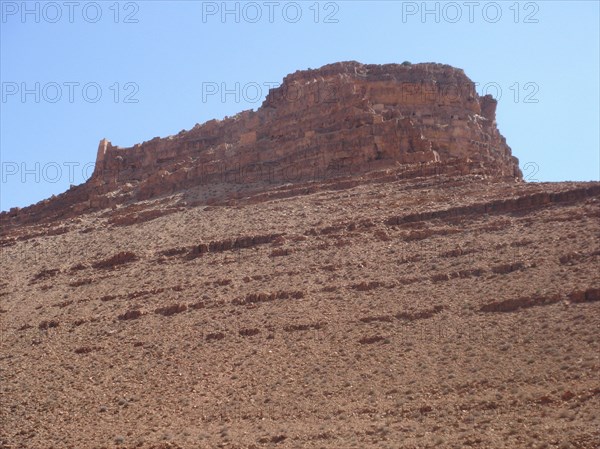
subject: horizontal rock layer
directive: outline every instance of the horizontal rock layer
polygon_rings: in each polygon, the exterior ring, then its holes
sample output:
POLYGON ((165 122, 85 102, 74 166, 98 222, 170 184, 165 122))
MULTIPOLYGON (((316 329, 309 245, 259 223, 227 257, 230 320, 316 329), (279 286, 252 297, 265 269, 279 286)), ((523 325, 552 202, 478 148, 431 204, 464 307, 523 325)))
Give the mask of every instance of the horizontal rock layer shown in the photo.
POLYGON ((409 166, 430 167, 419 172, 428 176, 462 167, 463 174, 473 172, 500 179, 523 179, 517 160, 496 127, 495 115, 496 101, 489 95, 481 97, 476 93, 474 84, 461 70, 442 64, 388 65, 364 65, 357 62, 342 62, 311 70, 299 71, 286 77, 280 87, 271 90, 258 111, 245 111, 224 120, 213 120, 173 136, 158 138, 127 148, 115 147, 106 138, 100 142, 94 174, 85 184, 71 188, 68 192, 20 211, 14 210, 0 218, 5 222, 23 222, 70 216, 121 204, 182 192, 200 202, 213 203, 243 196, 247 192, 266 191, 283 184, 330 179, 349 175, 355 177, 371 171, 409 166))

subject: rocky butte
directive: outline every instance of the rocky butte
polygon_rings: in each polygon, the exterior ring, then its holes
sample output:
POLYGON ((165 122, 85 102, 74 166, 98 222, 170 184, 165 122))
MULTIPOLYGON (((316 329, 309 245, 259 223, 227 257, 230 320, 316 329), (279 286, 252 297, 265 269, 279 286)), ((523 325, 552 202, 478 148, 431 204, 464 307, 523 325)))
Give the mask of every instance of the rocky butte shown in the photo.
POLYGON ((120 148, 104 138, 99 144, 94 173, 88 181, 55 198, 19 211, 13 210, 8 221, 21 222, 41 218, 59 218, 184 191, 197 203, 222 203, 281 185, 360 175, 389 168, 413 176, 442 174, 480 174, 489 178, 522 181, 518 162, 495 125, 496 101, 489 95, 480 98, 473 82, 459 69, 440 64, 408 64, 366 65, 355 62, 329 64, 317 70, 299 71, 284 78, 280 87, 271 90, 258 111, 249 110, 223 120, 213 120, 166 138, 156 138, 129 148, 120 148))
POLYGON ((527 183, 495 123, 495 100, 478 95, 463 71, 439 64, 373 65, 346 62, 294 73, 268 95, 261 108, 125 149, 101 140, 94 174, 87 182, 49 200, 0 215, 0 449, 118 448, 123 449, 313 449, 539 448, 597 449, 600 438, 600 277, 600 182, 527 183))

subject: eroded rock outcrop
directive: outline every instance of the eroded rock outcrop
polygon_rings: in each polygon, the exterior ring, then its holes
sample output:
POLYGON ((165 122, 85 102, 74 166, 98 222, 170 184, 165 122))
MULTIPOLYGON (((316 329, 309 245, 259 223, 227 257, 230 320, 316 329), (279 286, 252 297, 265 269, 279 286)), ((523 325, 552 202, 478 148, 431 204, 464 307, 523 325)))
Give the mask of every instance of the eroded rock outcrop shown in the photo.
POLYGON ((129 202, 154 198, 163 195, 192 190, 197 201, 220 201, 241 195, 246 191, 260 192, 287 183, 301 183, 358 175, 377 170, 412 166, 427 167, 410 173, 425 175, 443 173, 446 168, 466 174, 476 172, 492 178, 522 180, 517 160, 496 127, 495 115, 496 101, 490 96, 479 97, 472 81, 459 69, 439 64, 389 65, 364 65, 357 62, 343 62, 325 66, 319 69, 299 71, 285 77, 281 86, 270 91, 262 106, 256 111, 245 111, 224 120, 213 120, 166 138, 156 138, 129 148, 119 148, 104 138, 99 145, 94 173, 87 182, 59 196, 22 210, 3 214, 2 221, 10 223, 73 215, 129 202))

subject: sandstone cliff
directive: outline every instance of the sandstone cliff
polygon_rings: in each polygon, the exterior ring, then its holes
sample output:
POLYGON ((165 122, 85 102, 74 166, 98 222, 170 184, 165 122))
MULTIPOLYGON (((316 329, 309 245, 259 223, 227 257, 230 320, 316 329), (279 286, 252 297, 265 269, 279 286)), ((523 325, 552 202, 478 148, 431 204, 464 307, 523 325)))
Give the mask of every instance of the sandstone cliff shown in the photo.
POLYGON ((329 64, 319 69, 299 71, 285 77, 280 87, 271 90, 258 111, 249 110, 223 120, 212 120, 168 138, 156 138, 129 148, 116 147, 104 138, 99 145, 95 171, 87 182, 57 197, 19 211, 2 214, 2 221, 15 223, 68 216, 183 191, 197 202, 216 203, 242 197, 248 192, 265 191, 281 185, 336 179, 389 169, 421 176, 440 174, 480 174, 489 178, 523 180, 517 161, 495 125, 496 101, 490 96, 479 97, 473 83, 461 70, 442 64, 388 65, 366 65, 355 62, 329 64))
POLYGON ((93 178, 57 197, 0 217, 0 448, 73 448, 166 449, 229 448, 261 449, 332 448, 558 448, 597 449, 600 438, 599 338, 600 318, 600 182, 526 183, 494 123, 495 101, 478 97, 461 71, 442 65, 375 66, 345 63, 289 75, 281 87, 270 92, 262 108, 123 150, 102 139, 93 178))

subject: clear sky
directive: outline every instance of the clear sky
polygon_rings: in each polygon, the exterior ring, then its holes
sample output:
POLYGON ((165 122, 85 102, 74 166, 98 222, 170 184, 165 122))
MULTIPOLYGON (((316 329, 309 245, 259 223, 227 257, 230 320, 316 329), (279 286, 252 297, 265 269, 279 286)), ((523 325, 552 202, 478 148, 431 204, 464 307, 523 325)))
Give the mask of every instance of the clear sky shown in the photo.
POLYGON ((30 2, 1 0, 1 158, 0 210, 29 205, 83 182, 91 173, 99 140, 106 137, 115 145, 128 146, 159 136, 168 136, 208 120, 259 107, 269 88, 289 73, 348 59, 365 63, 438 62, 461 68, 478 86, 479 93, 490 93, 498 98, 497 125, 520 162, 529 181, 596 180, 600 179, 599 1, 459 1, 455 2, 357 1, 268 1, 246 2, 158 1, 80 1, 30 2))

